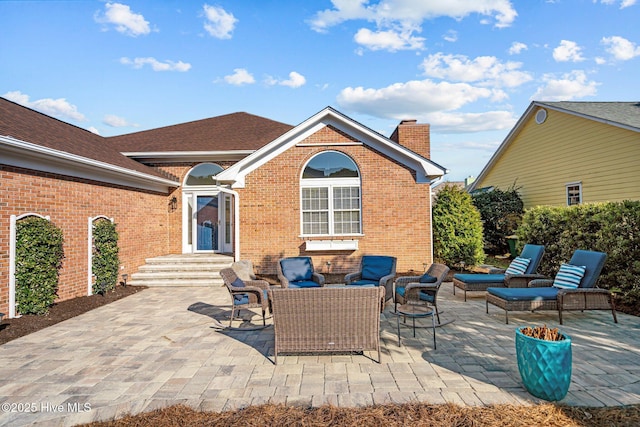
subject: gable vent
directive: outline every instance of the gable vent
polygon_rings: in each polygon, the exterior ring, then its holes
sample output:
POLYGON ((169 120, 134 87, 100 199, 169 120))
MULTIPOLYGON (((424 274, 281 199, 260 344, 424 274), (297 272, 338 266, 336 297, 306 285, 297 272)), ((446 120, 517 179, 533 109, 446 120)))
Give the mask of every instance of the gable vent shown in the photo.
POLYGON ((535 120, 537 124, 541 124, 544 123, 547 117, 547 112, 546 110, 541 108, 537 111, 535 116, 535 120))

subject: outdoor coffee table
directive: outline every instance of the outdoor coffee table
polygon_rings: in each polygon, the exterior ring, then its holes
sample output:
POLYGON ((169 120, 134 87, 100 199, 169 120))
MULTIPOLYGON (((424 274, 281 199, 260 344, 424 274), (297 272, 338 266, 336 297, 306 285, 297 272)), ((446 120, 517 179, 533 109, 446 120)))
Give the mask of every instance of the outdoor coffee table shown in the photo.
POLYGON ((436 335, 435 312, 432 307, 422 305, 408 304, 398 305, 396 312, 397 320, 398 342, 398 346, 401 347, 400 322, 400 317, 412 318, 413 327, 413 336, 416 337, 416 326, 415 322, 416 318, 422 318, 431 317, 432 321, 434 351, 436 348, 436 335))

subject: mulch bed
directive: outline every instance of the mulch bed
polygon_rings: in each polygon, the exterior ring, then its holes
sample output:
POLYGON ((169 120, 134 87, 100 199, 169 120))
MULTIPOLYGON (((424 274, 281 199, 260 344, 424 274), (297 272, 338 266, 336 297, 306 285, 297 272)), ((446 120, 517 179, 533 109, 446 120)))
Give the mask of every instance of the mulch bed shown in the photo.
POLYGON ((327 405, 316 408, 268 404, 248 407, 240 410, 220 412, 204 412, 193 410, 181 404, 133 416, 126 416, 116 420, 105 422, 94 422, 83 426, 94 427, 146 426, 163 427, 188 425, 193 426, 301 426, 317 427, 334 426, 378 426, 463 427, 467 426, 480 427, 509 426, 580 427, 591 426, 595 427, 632 426, 640 426, 640 405, 625 407, 591 408, 569 407, 547 403, 534 406, 498 405, 483 407, 463 407, 451 404, 434 405, 417 403, 393 404, 354 408, 343 408, 327 405))
POLYGON ((75 298, 57 303, 50 307, 48 314, 43 316, 27 315, 17 318, 3 320, 0 326, 0 345, 10 341, 79 315, 104 305, 141 291, 147 288, 142 286, 116 286, 115 290, 102 295, 98 294, 94 295, 75 298))

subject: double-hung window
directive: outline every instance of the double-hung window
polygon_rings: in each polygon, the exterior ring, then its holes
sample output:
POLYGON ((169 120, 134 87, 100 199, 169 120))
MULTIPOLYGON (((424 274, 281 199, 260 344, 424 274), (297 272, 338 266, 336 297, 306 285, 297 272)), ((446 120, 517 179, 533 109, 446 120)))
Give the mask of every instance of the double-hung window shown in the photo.
POLYGON ((352 235, 361 233, 361 199, 360 176, 355 162, 349 157, 342 153, 334 151, 326 151, 315 156, 308 162, 303 171, 301 182, 302 235, 310 236, 352 235))
POLYGON ((582 203, 582 184, 579 182, 575 183, 571 183, 566 185, 567 206, 575 205, 582 203))

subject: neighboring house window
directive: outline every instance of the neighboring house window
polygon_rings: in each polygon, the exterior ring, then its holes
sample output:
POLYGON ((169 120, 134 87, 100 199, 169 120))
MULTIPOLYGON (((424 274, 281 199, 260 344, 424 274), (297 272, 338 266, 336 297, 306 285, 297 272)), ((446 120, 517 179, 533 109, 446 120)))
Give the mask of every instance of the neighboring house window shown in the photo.
POLYGON ((580 204, 582 203, 582 187, 581 183, 570 183, 572 184, 567 184, 566 188, 567 200, 567 204, 568 206, 580 204))
POLYGON ((301 185, 302 235, 338 235, 361 234, 361 199, 360 176, 355 162, 349 157, 344 154, 334 151, 326 151, 315 156, 308 162, 303 171, 301 185))

